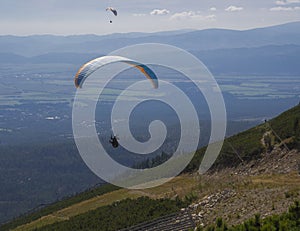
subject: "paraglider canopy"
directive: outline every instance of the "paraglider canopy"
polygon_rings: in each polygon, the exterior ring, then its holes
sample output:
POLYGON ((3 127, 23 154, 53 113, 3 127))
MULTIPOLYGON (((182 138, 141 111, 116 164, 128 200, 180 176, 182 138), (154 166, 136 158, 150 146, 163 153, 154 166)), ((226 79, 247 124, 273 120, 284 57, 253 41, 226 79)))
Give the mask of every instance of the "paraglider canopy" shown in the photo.
POLYGON ((85 80, 93 73, 105 65, 113 63, 120 62, 125 63, 137 69, 142 73, 143 73, 146 78, 149 79, 154 88, 158 88, 158 79, 156 75, 150 67, 148 67, 148 66, 133 60, 124 57, 118 56, 104 56, 92 60, 83 65, 78 71, 75 76, 74 80, 76 88, 81 88, 85 80))
POLYGON ((112 7, 108 7, 107 6, 106 11, 111 11, 116 17, 117 15, 118 14, 116 9, 112 7))

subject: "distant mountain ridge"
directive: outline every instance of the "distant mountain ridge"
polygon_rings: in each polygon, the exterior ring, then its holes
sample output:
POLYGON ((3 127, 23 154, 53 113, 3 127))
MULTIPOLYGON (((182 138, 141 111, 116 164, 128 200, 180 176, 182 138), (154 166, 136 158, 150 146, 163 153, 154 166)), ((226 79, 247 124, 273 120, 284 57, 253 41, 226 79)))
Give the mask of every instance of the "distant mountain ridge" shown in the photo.
POLYGON ((235 48, 247 48, 264 46, 269 45, 300 45, 300 21, 274 26, 241 31, 224 29, 209 29, 193 31, 189 30, 172 31, 151 33, 131 33, 103 35, 75 35, 67 36, 45 35, 19 36, 5 35, 0 37, 0 49, 2 53, 12 53, 24 56, 35 56, 47 53, 59 52, 62 53, 68 52, 77 53, 94 53, 105 54, 116 49, 129 45, 140 43, 164 43, 177 46, 184 49, 191 50, 209 50, 235 48))
MULTIPOLYGON (((270 45, 261 47, 245 48, 217 49, 215 50, 190 50, 190 52, 200 59, 209 69, 213 74, 220 75, 224 74, 243 75, 294 75, 292 76, 300 75, 300 67, 298 64, 300 56, 300 45, 270 45)), ((47 53, 31 57, 27 57, 11 53, 0 53, 0 63, 13 64, 54 64, 58 63, 63 64, 73 64, 79 66, 88 61, 94 58, 104 55, 104 53, 87 53, 65 52, 59 52, 47 53)))

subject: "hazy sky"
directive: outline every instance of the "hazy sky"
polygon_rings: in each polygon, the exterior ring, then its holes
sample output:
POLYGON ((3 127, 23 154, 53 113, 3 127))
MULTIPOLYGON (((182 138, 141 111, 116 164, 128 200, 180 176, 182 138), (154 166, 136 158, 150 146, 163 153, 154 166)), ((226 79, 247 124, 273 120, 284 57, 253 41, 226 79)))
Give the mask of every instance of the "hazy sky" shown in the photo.
POLYGON ((300 21, 300 0, 186 0, 0 0, 0 34, 26 35, 31 34, 105 34, 120 32, 134 32, 138 31, 149 32, 168 30, 187 29, 223 28, 242 29, 252 28, 284 23, 294 21, 300 21), (107 6, 115 7, 120 15, 116 17, 105 11, 107 6), (108 20, 114 20, 111 25, 108 20))

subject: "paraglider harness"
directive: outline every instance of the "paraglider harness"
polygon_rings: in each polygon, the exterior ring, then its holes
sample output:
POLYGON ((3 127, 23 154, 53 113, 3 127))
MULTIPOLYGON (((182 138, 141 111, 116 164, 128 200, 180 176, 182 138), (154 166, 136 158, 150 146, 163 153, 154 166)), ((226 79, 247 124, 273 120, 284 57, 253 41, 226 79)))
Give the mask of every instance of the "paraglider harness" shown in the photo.
POLYGON ((114 148, 117 148, 119 145, 118 141, 116 136, 112 136, 111 134, 111 137, 109 141, 109 143, 111 143, 114 148))

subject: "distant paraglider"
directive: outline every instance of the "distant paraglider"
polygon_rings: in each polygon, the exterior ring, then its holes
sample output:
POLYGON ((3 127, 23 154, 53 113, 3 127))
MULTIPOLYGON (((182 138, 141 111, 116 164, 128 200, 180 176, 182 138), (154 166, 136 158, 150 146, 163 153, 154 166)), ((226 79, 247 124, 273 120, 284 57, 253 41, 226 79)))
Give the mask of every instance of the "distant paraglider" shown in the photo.
MULTIPOLYGON (((116 16, 118 15, 118 14, 117 10, 115 8, 111 7, 107 7, 106 10, 107 11, 109 11, 113 13, 115 17, 116 16)), ((110 20, 110 23, 112 23, 112 20, 110 20)))

